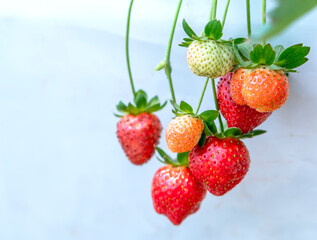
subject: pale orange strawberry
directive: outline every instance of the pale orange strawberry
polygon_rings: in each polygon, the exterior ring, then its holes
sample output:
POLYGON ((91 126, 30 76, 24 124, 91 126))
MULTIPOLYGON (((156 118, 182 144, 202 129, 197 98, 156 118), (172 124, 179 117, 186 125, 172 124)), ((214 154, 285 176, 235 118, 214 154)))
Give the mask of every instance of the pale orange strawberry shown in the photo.
POLYGON ((245 105, 246 103, 242 95, 241 90, 242 87, 245 80, 246 79, 248 78, 251 72, 252 71, 248 69, 238 68, 234 73, 231 80, 230 86, 230 90, 232 97, 234 101, 235 102, 240 105, 245 105))
POLYGON ((190 151, 198 142, 204 129, 204 124, 202 120, 198 118, 194 117, 190 115, 183 115, 175 118, 168 124, 166 131, 166 140, 168 148, 173 152, 180 153, 190 151))
POLYGON ((245 80, 241 90, 242 95, 247 105, 255 109, 260 112, 271 112, 281 107, 286 101, 288 97, 289 91, 289 84, 286 76, 284 72, 280 70, 279 71, 273 70, 267 67, 262 67, 253 70, 249 77, 245 80))

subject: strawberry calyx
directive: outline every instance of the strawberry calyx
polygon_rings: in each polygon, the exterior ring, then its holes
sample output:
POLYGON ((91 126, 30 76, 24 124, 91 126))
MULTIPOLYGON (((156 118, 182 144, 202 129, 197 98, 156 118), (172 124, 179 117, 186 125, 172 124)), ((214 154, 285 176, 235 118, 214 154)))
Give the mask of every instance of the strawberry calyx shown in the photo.
POLYGON ((238 44, 232 43, 233 49, 235 54, 237 65, 235 68, 236 69, 240 67, 248 69, 252 69, 264 66, 268 67, 273 70, 281 70, 285 72, 298 72, 294 69, 304 64, 304 63, 308 61, 306 57, 310 51, 310 47, 305 46, 304 47, 302 43, 291 46, 285 49, 282 45, 278 45, 273 48, 270 44, 263 45, 259 44, 253 44, 250 42, 245 42, 238 44))
MULTIPOLYGON (((184 47, 188 47, 194 40, 201 41, 214 40, 220 42, 230 44, 233 42, 237 44, 247 41, 245 40, 247 39, 243 38, 230 39, 230 41, 222 40, 221 38, 223 34, 223 28, 220 21, 215 19, 210 21, 205 25, 204 30, 200 37, 197 36, 197 35, 188 24, 184 18, 182 24, 185 32, 188 36, 190 38, 184 38, 182 43, 178 46, 184 47)), ((158 67, 160 66, 159 64, 158 67)))
POLYGON ((123 115, 118 114, 114 114, 115 116, 120 117, 129 114, 137 115, 144 112, 150 113, 158 111, 165 107, 165 106, 168 102, 166 100, 161 106, 158 96, 155 96, 148 101, 148 97, 146 93, 142 90, 140 90, 136 92, 134 100, 134 104, 130 102, 129 101, 128 105, 124 104, 121 100, 119 103, 116 107, 119 112, 123 114, 123 115))
POLYGON ((157 153, 161 156, 156 158, 161 162, 165 164, 171 165, 176 167, 179 166, 188 166, 188 158, 189 152, 179 153, 177 153, 177 157, 178 158, 174 159, 165 152, 165 151, 158 147, 156 147, 157 153))

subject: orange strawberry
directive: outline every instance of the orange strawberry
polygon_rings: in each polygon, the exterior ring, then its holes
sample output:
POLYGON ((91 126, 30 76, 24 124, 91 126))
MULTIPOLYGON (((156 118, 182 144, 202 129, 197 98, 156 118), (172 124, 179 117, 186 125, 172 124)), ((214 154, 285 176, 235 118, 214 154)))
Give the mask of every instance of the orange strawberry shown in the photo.
POLYGON ((198 142, 204 129, 204 125, 203 121, 199 118, 194 117, 190 115, 182 115, 173 119, 168 125, 166 131, 166 140, 168 148, 173 152, 180 153, 190 151, 198 142))
POLYGON ((238 68, 234 73, 231 80, 230 86, 230 90, 232 97, 234 101, 235 102, 240 105, 245 105, 246 103, 242 95, 241 90, 245 80, 246 79, 249 77, 251 71, 248 69, 238 68))
POLYGON ((276 71, 271 69, 267 67, 261 67, 252 71, 249 77, 245 79, 241 91, 243 97, 247 105, 255 109, 260 112, 271 112, 281 107, 286 101, 288 97, 289 89, 289 84, 286 76, 283 71, 276 71))

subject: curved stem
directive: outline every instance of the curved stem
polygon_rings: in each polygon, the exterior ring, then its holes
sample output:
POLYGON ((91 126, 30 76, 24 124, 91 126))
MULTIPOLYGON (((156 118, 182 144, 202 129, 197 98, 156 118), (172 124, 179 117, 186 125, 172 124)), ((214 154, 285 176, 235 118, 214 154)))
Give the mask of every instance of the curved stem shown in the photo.
POLYGON ((217 0, 212 0, 212 4, 210 14, 210 21, 216 19, 217 2, 217 0))
POLYGON ((177 21, 181 6, 182 2, 182 0, 179 0, 179 1, 174 19, 172 29, 171 31, 167 49, 165 59, 166 64, 165 71, 166 75, 168 79, 171 93, 172 99, 175 103, 176 101, 176 100, 173 86, 171 74, 172 69, 171 66, 170 60, 170 56, 172 45, 173 38, 177 21))
POLYGON ((197 114, 199 110, 204 96, 206 89, 209 79, 208 77, 205 82, 203 90, 200 98, 199 103, 195 112, 195 114, 197 114))
POLYGON ((133 81, 131 70, 130 64, 129 53, 129 37, 130 23, 131 13, 133 2, 135 0, 131 0, 128 12, 127 22, 126 37, 125 45, 126 57, 127 66, 130 80, 130 83, 132 90, 134 98, 136 94, 133 81))
MULTIPOLYGON (((265 25, 266 23, 266 0, 262 0, 262 25, 265 25)), ((266 43, 265 39, 263 39, 262 42, 263 45, 267 44, 266 43)))
POLYGON ((248 35, 249 39, 251 36, 251 24, 250 9, 250 0, 246 0, 247 17, 247 21, 248 35))
POLYGON ((230 4, 230 0, 228 0, 226 6, 225 11, 223 16, 222 25, 222 29, 224 27, 227 14, 229 5, 230 4))
MULTIPOLYGON (((219 106, 218 104, 216 92, 215 82, 214 79, 211 79, 212 81, 211 80, 213 91, 214 100, 217 111, 219 111, 219 106)), ((218 118, 221 131, 222 132, 224 132, 224 128, 220 112, 219 113, 219 114, 218 118)))

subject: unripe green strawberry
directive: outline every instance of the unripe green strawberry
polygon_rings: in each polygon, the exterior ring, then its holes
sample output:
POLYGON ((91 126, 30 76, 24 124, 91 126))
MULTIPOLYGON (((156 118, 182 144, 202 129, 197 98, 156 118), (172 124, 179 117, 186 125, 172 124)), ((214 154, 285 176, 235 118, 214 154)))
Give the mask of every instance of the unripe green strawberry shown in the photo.
POLYGON ((208 39, 210 40, 200 41, 194 40, 189 46, 187 52, 187 60, 189 67, 193 73, 199 76, 203 76, 211 78, 217 78, 225 75, 233 68, 234 62, 234 54, 230 46, 224 43, 221 43, 215 40, 208 39))

